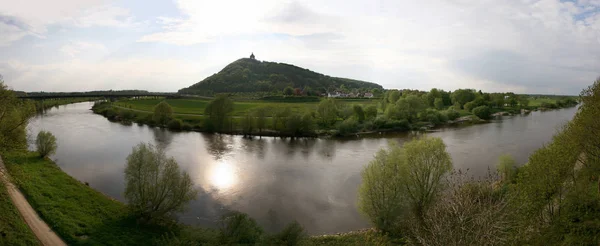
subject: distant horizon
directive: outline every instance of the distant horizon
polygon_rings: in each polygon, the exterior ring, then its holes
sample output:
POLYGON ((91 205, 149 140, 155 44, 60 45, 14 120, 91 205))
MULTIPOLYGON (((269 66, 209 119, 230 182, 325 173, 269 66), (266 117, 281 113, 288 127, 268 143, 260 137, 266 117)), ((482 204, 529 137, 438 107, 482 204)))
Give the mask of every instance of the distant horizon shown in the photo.
POLYGON ((87 91, 105 89, 146 88, 152 91, 176 91, 195 83, 215 73, 234 60, 254 54, 258 60, 288 63, 327 75, 374 82, 388 88, 427 90, 431 88, 450 90, 461 88, 474 88, 492 92, 512 91, 516 93, 577 94, 600 77, 600 0, 487 1, 403 1, 385 0, 375 3, 357 0, 343 1, 277 1, 269 0, 251 1, 198 1, 182 0, 145 2, 104 0, 60 0, 49 2, 25 0, 0 4, 0 55, 0 73, 9 87, 22 91, 87 91))

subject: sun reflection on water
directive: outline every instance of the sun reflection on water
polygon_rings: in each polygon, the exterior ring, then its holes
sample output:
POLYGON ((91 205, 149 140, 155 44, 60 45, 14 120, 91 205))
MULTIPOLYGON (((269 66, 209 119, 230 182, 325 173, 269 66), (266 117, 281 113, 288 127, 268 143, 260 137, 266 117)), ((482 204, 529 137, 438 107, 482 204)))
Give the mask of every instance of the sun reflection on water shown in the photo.
POLYGON ((211 185, 220 190, 225 190, 230 188, 234 186, 237 182, 237 175, 235 167, 230 163, 226 161, 222 161, 215 164, 210 172, 210 176, 209 178, 211 185))

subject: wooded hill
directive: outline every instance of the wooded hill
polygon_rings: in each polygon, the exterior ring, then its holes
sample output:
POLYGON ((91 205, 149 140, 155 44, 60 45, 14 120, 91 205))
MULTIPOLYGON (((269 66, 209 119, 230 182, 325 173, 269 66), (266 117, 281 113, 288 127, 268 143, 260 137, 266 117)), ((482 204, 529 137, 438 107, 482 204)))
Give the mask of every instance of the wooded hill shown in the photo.
POLYGON ((313 93, 324 93, 342 88, 350 90, 357 89, 365 91, 369 91, 374 88, 383 89, 381 85, 374 83, 344 78, 332 77, 303 68, 288 64, 264 61, 260 61, 250 58, 242 58, 228 65, 219 72, 187 88, 179 90, 179 93, 186 94, 209 95, 216 93, 251 92, 275 92, 280 93, 287 87, 298 88, 302 90, 309 90, 313 93))

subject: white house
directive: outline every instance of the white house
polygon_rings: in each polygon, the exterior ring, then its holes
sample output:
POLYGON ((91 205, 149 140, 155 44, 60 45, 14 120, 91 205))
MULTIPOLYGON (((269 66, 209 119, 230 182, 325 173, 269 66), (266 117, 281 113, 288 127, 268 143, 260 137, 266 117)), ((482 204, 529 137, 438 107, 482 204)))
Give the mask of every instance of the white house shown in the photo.
POLYGON ((368 93, 364 93, 363 97, 368 98, 372 98, 374 96, 373 93, 367 92, 368 93))

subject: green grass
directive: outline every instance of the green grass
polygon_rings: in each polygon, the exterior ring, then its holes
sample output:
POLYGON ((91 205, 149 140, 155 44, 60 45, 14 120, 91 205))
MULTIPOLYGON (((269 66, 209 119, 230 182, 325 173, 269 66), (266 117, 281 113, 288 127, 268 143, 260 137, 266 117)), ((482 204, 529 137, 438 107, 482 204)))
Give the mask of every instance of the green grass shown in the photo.
POLYGON ((141 227, 134 219, 129 216, 125 205, 110 198, 74 179, 65 173, 50 160, 39 158, 36 153, 9 153, 4 156, 5 163, 9 172, 14 180, 26 197, 31 205, 51 228, 70 245, 149 245, 156 237, 160 237, 164 232, 164 228, 141 227))
POLYGON ((548 103, 552 103, 552 104, 556 103, 557 100, 555 98, 543 97, 537 97, 533 98, 529 98, 529 105, 527 106, 533 107, 537 107, 541 106, 541 104, 545 102, 548 103))
MULTIPOLYGON (((205 99, 142 99, 138 100, 126 100, 115 102, 114 105, 143 111, 152 112, 154 108, 154 106, 164 100, 172 106, 174 113, 179 114, 191 114, 202 115, 204 114, 204 110, 210 101, 205 99)), ((290 108, 292 112, 302 113, 316 111, 319 102, 278 102, 255 100, 247 100, 245 101, 234 101, 234 110, 232 115, 239 116, 243 115, 247 112, 260 107, 269 107, 273 109, 290 108)), ((338 99, 339 103, 350 105, 359 104, 365 107, 371 105, 377 105, 380 99, 338 99)))
POLYGON ((29 228, 24 222, 18 211, 11 201, 4 184, 0 182, 0 245, 39 245, 39 243, 34 235, 29 228))

